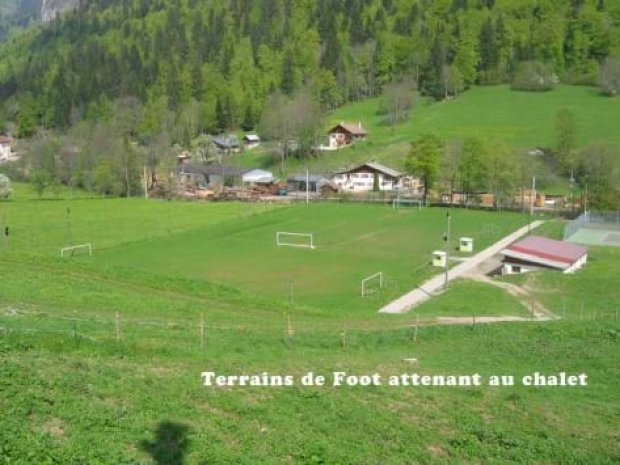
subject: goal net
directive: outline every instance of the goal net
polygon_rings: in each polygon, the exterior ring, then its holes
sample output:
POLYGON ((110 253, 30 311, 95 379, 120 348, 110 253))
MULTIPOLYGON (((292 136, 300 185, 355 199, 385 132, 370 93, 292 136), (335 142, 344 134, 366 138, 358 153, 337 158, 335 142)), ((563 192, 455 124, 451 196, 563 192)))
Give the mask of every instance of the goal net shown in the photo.
POLYGON ((383 272, 379 272, 361 280, 361 297, 363 298, 375 295, 377 295, 384 286, 384 277, 383 272))
POLYGON ((276 246, 283 246, 298 247, 314 249, 315 247, 314 241, 314 237, 313 233, 301 233, 285 232, 278 231, 276 234, 276 246))
POLYGON ((83 244, 65 247, 60 250, 61 259, 67 256, 72 256, 78 253, 86 253, 90 256, 92 256, 92 247, 90 243, 86 243, 88 244, 83 244))
POLYGON ((403 207, 413 207, 418 209, 422 209, 423 204, 422 200, 415 199, 399 198, 394 198, 392 204, 393 209, 397 209, 403 207))

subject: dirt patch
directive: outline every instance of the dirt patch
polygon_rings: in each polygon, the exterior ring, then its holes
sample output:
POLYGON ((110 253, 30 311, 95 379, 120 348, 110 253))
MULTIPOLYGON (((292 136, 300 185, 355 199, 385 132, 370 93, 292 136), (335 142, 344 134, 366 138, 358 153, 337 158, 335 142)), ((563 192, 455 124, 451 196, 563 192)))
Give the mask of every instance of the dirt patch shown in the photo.
POLYGON ((53 417, 51 418, 41 425, 40 430, 51 435, 55 437, 60 437, 64 436, 65 432, 65 428, 66 428, 64 423, 61 419, 53 417))

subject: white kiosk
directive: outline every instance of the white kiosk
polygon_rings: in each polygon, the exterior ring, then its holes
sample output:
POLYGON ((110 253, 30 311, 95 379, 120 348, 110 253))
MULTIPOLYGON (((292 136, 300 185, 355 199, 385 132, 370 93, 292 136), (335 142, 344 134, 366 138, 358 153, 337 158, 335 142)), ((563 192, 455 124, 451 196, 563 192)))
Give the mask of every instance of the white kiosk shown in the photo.
POLYGON ((444 268, 446 267, 447 259, 447 255, 445 251, 443 251, 437 250, 433 252, 433 266, 436 267, 440 267, 444 268))
POLYGON ((461 237, 460 239, 460 243, 459 250, 462 252, 473 252, 473 238, 469 237, 461 237))

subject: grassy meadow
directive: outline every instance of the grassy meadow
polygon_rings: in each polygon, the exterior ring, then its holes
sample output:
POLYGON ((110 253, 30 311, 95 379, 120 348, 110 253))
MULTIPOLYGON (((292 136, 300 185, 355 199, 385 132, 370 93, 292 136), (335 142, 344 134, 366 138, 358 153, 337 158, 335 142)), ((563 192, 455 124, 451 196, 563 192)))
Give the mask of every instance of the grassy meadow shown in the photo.
MULTIPOLYGON (((378 115, 379 98, 371 99, 345 106, 329 116, 327 127, 342 121, 361 122, 369 134, 368 140, 348 149, 325 153, 309 161, 289 160, 285 166, 286 173, 303 172, 307 167, 317 172, 349 166, 354 163, 376 160, 402 170, 412 140, 424 133, 431 132, 448 141, 461 140, 469 136, 482 137, 492 146, 500 144, 513 149, 523 150, 539 147, 554 147, 556 143, 555 116, 560 109, 567 108, 575 114, 577 129, 575 136, 577 145, 582 147, 590 143, 604 141, 620 145, 620 136, 616 123, 620 118, 620 100, 602 96, 598 89, 590 87, 561 85, 552 91, 539 93, 533 92, 513 91, 506 85, 474 87, 458 97, 448 101, 436 102, 420 98, 409 119, 393 127, 383 124, 384 116, 378 115)), ((270 168, 279 171, 280 166, 271 155, 269 149, 242 154, 238 162, 248 166, 270 168)))
MULTIPOLYGON (((117 464, 338 463, 374 464, 559 463, 613 464, 620 460, 617 448, 620 325, 609 308, 619 297, 616 289, 620 258, 615 250, 593 248, 587 268, 571 277, 552 273, 534 273, 523 283, 559 315, 563 300, 573 302, 565 320, 543 323, 420 327, 417 334, 411 326, 415 315, 380 315, 375 312, 383 300, 406 291, 432 272, 427 252, 441 247, 446 213, 440 209, 393 209, 378 205, 332 204, 284 206, 251 204, 170 202, 112 199, 35 200, 22 189, 13 201, 0 203, 0 216, 11 227, 8 248, 0 250, 0 464, 61 463, 117 464), (512 387, 227 387, 202 387, 202 371, 233 375, 263 373, 300 376, 310 371, 328 376, 334 371, 387 376, 400 373, 514 375, 518 384, 512 387), (588 374, 588 387, 537 388, 518 385, 520 377, 536 372, 588 374), (382 269, 397 284, 375 299, 359 299, 359 278, 382 269), (278 229, 315 232, 316 250, 275 247, 274 234, 278 229), (94 256, 60 260, 58 250, 69 240, 93 242, 94 256), (588 299, 584 315, 572 309, 580 299, 588 299), (288 283, 294 281, 294 302, 289 302, 288 283)), ((417 308, 421 318, 478 314, 523 315, 524 309, 508 294, 480 283, 456 281, 447 293, 417 308)), ((520 215, 453 210, 454 246, 460 235, 473 235, 477 251, 525 222, 520 215)), ((550 222, 541 231, 556 236, 563 224, 550 222)))

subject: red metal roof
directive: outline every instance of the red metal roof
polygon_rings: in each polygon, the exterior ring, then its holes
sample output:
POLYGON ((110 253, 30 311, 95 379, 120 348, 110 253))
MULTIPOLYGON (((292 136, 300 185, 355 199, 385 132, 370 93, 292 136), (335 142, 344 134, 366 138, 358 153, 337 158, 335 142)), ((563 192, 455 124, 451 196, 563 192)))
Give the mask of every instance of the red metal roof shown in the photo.
POLYGON ((571 264, 575 262, 587 253, 587 248, 576 244, 555 240, 539 236, 529 236, 524 239, 509 246, 508 250, 538 257, 542 259, 551 260, 564 263, 571 264))

